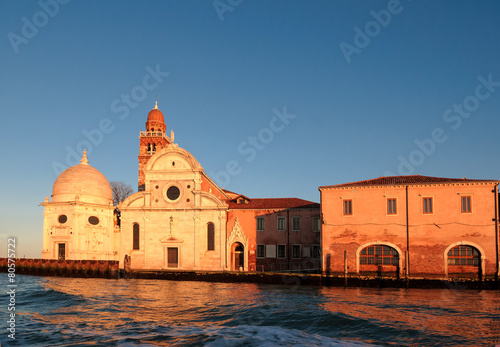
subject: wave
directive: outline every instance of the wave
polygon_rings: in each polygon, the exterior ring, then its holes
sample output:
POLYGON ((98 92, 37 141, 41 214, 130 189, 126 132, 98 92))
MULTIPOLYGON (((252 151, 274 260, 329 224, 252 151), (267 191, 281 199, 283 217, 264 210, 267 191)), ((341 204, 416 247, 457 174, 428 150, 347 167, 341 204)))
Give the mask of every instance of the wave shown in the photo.
MULTIPOLYGON (((138 344, 145 346, 183 345, 234 346, 338 346, 403 345, 493 345, 498 336, 496 307, 500 304, 500 295, 496 292, 462 292, 454 294, 446 290, 419 291, 407 290, 359 290, 299 288, 245 284, 192 283, 168 281, 81 279, 20 276, 16 293, 17 332, 16 343, 22 346, 86 346, 107 345, 134 346, 138 344)), ((6 307, 8 296, 0 294, 0 307, 6 307)), ((0 274, 0 282, 4 283, 5 274, 0 274)), ((4 346, 6 336, 0 335, 4 346)))

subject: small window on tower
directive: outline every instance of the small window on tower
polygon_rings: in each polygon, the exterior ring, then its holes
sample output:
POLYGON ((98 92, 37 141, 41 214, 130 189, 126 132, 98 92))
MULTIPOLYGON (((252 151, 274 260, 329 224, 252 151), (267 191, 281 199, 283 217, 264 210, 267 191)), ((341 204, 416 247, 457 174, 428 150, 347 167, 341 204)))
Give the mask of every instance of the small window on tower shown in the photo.
POLYGON ((99 221, 98 217, 94 216, 92 216, 88 218, 88 222, 93 225, 95 225, 99 224, 99 221))
POLYGON ((60 215, 58 218, 59 223, 63 224, 67 222, 67 216, 65 215, 60 215))
POLYGON ((150 144, 148 146, 148 154, 153 154, 154 152, 154 145, 150 144))

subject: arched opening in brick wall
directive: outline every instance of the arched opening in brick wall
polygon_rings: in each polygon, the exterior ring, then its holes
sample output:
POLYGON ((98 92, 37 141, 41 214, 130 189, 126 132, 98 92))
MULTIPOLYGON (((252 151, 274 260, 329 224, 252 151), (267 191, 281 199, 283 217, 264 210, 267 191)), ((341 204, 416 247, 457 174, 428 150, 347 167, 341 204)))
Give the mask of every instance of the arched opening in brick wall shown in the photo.
POLYGON ((370 242, 359 247, 356 253, 356 269, 358 274, 385 276, 394 276, 398 277, 401 273, 402 269, 402 254, 400 249, 396 246, 392 244, 383 242, 370 242))
POLYGON ((479 246, 469 242, 462 241, 450 245, 445 251, 444 258, 445 264, 445 275, 453 277, 477 277, 482 280, 484 271, 484 259, 485 261, 484 251, 479 246))

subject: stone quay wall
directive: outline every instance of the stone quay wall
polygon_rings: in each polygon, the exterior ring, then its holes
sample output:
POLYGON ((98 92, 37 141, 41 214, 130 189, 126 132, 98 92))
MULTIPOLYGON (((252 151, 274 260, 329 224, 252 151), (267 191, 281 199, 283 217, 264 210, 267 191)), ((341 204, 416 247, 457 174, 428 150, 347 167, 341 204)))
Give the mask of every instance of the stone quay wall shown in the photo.
MULTIPOLYGON (((87 278, 119 278, 119 261, 89 260, 63 260, 41 259, 20 259, 15 259, 15 274, 20 274, 40 276, 78 277, 87 278)), ((0 272, 8 272, 8 258, 0 258, 0 272)))

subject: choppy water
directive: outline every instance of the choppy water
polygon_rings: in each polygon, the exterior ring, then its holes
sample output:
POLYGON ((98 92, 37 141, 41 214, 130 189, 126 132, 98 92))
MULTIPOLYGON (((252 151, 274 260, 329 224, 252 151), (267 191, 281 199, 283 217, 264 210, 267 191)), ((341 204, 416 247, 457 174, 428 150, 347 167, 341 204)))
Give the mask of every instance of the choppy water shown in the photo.
POLYGON ((23 276, 17 276, 16 311, 16 341, 9 340, 6 328, 8 298, 6 274, 0 274, 1 345, 38 346, 162 346, 169 345, 252 346, 299 345, 319 346, 408 345, 437 346, 447 345, 494 346, 500 338, 500 293, 495 291, 330 288, 268 285, 138 280, 79 279, 23 276))

